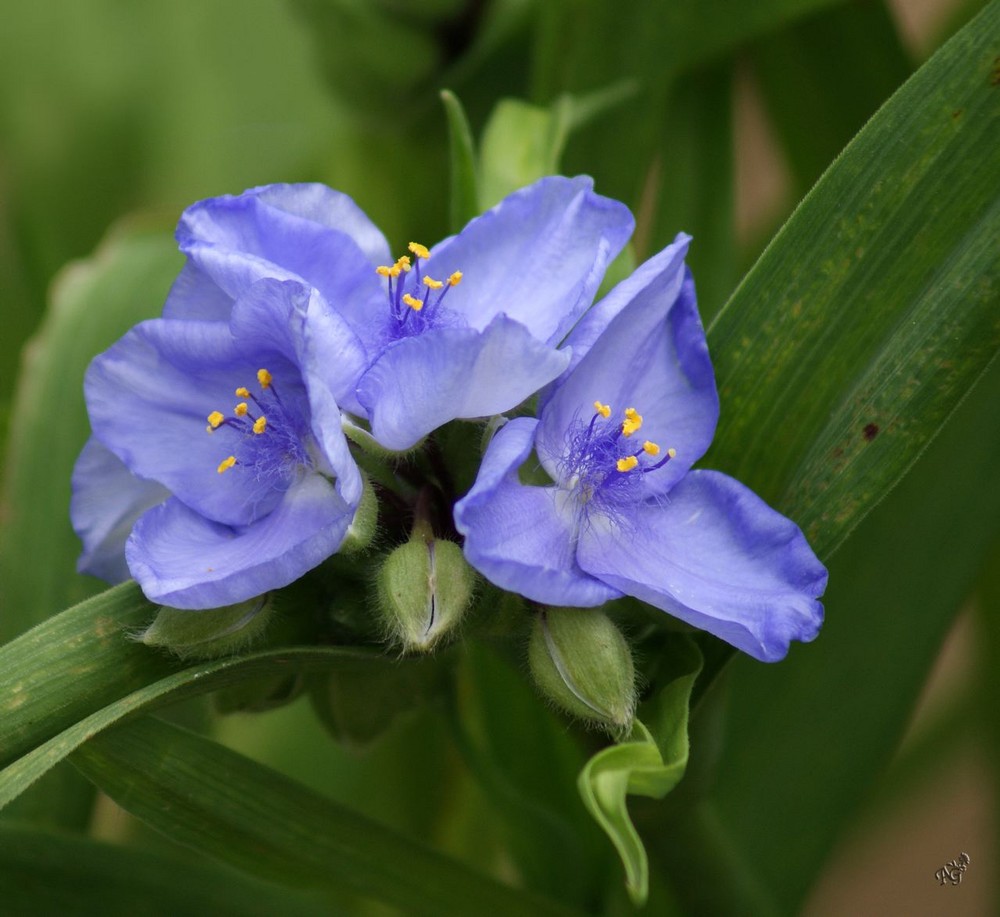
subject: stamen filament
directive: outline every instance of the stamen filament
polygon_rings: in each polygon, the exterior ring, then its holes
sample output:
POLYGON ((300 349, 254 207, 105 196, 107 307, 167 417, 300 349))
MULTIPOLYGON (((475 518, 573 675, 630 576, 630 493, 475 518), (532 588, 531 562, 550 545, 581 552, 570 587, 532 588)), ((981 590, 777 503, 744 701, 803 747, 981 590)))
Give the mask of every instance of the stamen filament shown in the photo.
POLYGON ((669 448, 666 452, 664 458, 654 465, 645 467, 642 470, 643 473, 654 471, 662 467, 672 459, 676 457, 676 450, 673 448, 669 448))

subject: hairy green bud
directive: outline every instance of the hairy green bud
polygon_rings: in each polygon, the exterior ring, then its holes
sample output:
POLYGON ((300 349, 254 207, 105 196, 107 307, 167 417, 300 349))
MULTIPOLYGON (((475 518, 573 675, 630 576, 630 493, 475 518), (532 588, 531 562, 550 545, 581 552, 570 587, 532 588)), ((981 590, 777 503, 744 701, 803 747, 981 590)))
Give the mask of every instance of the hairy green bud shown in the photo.
POLYGON ((534 620, 529 645, 529 663, 532 675, 540 691, 564 711, 582 720, 599 726, 617 735, 627 734, 631 729, 636 707, 635 670, 629 645, 617 627, 605 613, 598 609, 550 608, 541 611, 534 620))
POLYGON ((475 583, 475 574, 468 565, 459 546, 452 542, 436 538, 419 525, 410 540, 394 550, 386 557, 377 579, 377 594, 382 617, 391 637, 407 651, 429 652, 440 639, 457 625, 470 605, 475 583))
POLYGON ((274 615, 274 603, 269 593, 247 601, 215 609, 187 610, 162 606, 151 624, 143 631, 135 635, 135 639, 149 646, 165 648, 183 659, 210 659, 237 653, 245 649, 263 635, 274 615))

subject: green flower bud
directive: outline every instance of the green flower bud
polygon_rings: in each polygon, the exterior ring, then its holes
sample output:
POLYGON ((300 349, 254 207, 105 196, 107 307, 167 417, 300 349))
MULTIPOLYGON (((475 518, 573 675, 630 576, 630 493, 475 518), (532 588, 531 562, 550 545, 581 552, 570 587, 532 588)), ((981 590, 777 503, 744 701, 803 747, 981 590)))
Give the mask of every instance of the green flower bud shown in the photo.
POLYGON ((301 695, 305 686, 305 679, 300 674, 289 674, 244 680, 216 691, 212 696, 214 710, 221 715, 236 713, 258 713, 277 709, 294 701, 301 695))
POLYGON ((567 713, 619 735, 628 734, 631 730, 636 706, 635 671, 630 649, 624 637, 608 616, 599 609, 551 608, 541 611, 535 618, 529 644, 529 665, 536 684, 543 694, 567 713))
POLYGON ((314 709, 322 722, 338 742, 359 750, 369 747, 386 733, 401 715, 420 707, 446 690, 447 678, 444 670, 437 660, 429 657, 413 657, 401 659, 374 656, 368 663, 349 665, 309 679, 309 695, 314 709))
POLYGON ((391 637, 407 651, 428 651, 461 620, 470 603, 475 583, 475 574, 466 562, 459 546, 452 542, 435 538, 422 526, 418 525, 409 541, 392 551, 386 558, 377 578, 377 592, 380 610, 391 637))
POLYGON ((269 593, 251 600, 215 609, 199 610, 186 610, 162 606, 153 622, 143 631, 135 635, 135 639, 149 646, 166 648, 182 659, 210 659, 237 653, 245 649, 265 632, 274 615, 274 603, 269 593))

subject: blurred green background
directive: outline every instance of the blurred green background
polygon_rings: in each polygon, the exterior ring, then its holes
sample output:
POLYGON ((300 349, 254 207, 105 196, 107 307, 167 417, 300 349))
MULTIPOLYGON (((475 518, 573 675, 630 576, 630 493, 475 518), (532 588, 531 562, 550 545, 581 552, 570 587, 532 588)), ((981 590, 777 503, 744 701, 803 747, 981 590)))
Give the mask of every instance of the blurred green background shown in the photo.
MULTIPOLYGON (((38 329, 56 287, 65 298, 101 302, 100 277, 58 273, 75 259, 91 258, 106 237, 127 238, 134 274, 108 294, 118 302, 116 320, 79 324, 82 353, 58 370, 71 418, 43 417, 66 432, 52 448, 52 489, 43 498, 52 562, 19 581, 9 540, 27 495, 9 458, 0 524, 8 525, 0 629, 4 641, 99 587, 68 576, 76 546, 66 518, 68 469, 85 433, 78 393, 86 361, 134 321, 157 313, 180 257, 161 254, 182 208, 201 198, 270 182, 318 180, 351 194, 399 249, 411 237, 429 243, 448 233, 448 130, 438 91, 450 87, 462 101, 477 138, 498 100, 512 96, 545 108, 571 92, 595 110, 567 139, 561 170, 594 175, 598 191, 625 200, 637 215, 636 257, 646 257, 683 229, 696 236, 691 259, 707 324, 778 227, 860 127, 923 61, 985 4, 963 0, 705 2, 561 0, 258 0, 137 4, 121 0, 6 0, 0 36, 0 406, 0 435, 24 429, 10 422, 24 346, 38 329)), ((798 741, 802 712, 773 707, 755 723, 755 702, 810 677, 811 646, 784 671, 761 675, 744 659, 734 665, 730 723, 749 723, 719 781, 720 817, 745 818, 746 841, 771 867, 749 881, 780 884, 784 852, 807 848, 781 904, 799 903, 809 915, 946 912, 990 914, 998 897, 996 793, 1000 742, 996 719, 1000 555, 939 561, 963 568, 919 649, 888 731, 873 717, 863 770, 821 800, 802 801, 815 837, 789 837, 796 820, 757 824, 751 800, 775 788, 740 780, 798 741), (964 849, 973 860, 959 889, 938 889, 932 873, 964 849), (915 714, 911 707, 945 633, 950 634, 915 714)), ((438 819, 439 843, 454 850, 466 846, 485 803, 471 780, 460 775, 436 710, 411 717, 362 759, 315 734, 310 709, 302 701, 274 715, 227 718, 218 728, 222 741, 378 818, 419 835, 429 810, 466 813, 438 819), (415 767, 452 775, 420 799, 391 789, 399 754, 416 755, 415 767)), ((896 562, 895 533, 929 487, 946 504, 939 471, 979 430, 996 440, 996 366, 908 479, 872 514, 830 567, 859 584, 896 562)), ((905 587, 893 627, 872 628, 883 653, 851 654, 858 632, 839 633, 832 618, 820 640, 849 656, 841 673, 825 661, 822 701, 833 709, 858 690, 876 695, 887 646, 906 626, 905 587)), ((843 748, 867 734, 860 699, 844 723, 832 717, 824 740, 843 748)), ((105 800, 96 809, 95 836, 118 840, 140 830, 105 800)), ((999 506, 995 487, 966 508, 984 533, 976 546, 997 539, 998 526, 978 516, 999 506)), ((833 581, 830 609, 854 600, 833 581)), ((490 863, 495 851, 487 844, 469 859, 490 863)), ((820 725, 809 748, 823 749, 820 725)), ((892 581, 878 600, 893 602, 892 581)), ((710 727, 694 740, 711 745, 710 727)))

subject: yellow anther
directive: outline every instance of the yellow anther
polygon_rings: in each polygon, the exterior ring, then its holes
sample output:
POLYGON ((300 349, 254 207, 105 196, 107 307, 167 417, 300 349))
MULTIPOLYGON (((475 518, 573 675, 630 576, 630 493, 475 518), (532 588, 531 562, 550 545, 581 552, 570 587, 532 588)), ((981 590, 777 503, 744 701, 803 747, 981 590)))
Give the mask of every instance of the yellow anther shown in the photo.
POLYGON ((383 265, 376 267, 376 272, 379 276, 386 277, 394 276, 398 275, 398 271, 393 275, 393 266, 385 266, 383 265))
POLYGON ((461 281, 463 277, 463 273, 460 271, 455 271, 449 276, 448 281, 449 286, 453 287, 458 285, 461 281))
POLYGON ((635 455, 630 455, 625 457, 618 459, 616 465, 618 471, 623 473, 633 470, 638 464, 638 459, 635 455))
POLYGON ((416 298, 408 294, 403 294, 402 300, 404 303, 415 311, 420 311, 424 305, 424 301, 416 298))
POLYGON ((236 459, 234 455, 230 455, 219 464, 216 471, 221 474, 233 467, 236 463, 236 459))
POLYGON ((424 246, 415 242, 409 242, 408 247, 409 251, 419 258, 425 259, 429 258, 430 254, 429 250, 424 246))
POLYGON ((214 411, 209 414, 207 418, 209 425, 209 429, 213 430, 220 426, 225 419, 225 417, 220 411, 214 411))
POLYGON ((641 428, 643 421, 642 416, 633 408, 625 408, 625 419, 622 424, 622 433, 627 437, 632 435, 641 428))
POLYGON ((645 441, 643 444, 643 450, 647 455, 654 456, 658 455, 660 451, 659 445, 650 441, 645 441))
POLYGON ((670 448, 667 450, 667 454, 670 459, 672 459, 676 457, 676 451, 674 448, 670 448))
POLYGON ((411 259, 407 256, 402 256, 394 263, 393 270, 397 272, 392 275, 394 276, 398 276, 398 272, 401 271, 408 272, 411 268, 411 259))
POLYGON ((246 415, 248 411, 248 406, 246 402, 242 402, 237 404, 234 408, 234 414, 239 417, 242 417, 246 415))
POLYGON ((262 368, 257 371, 257 379, 262 389, 266 389, 271 385, 272 379, 272 374, 267 370, 262 368))
POLYGON ((594 401, 594 408, 596 412, 606 419, 610 417, 611 411, 610 405, 603 404, 599 401, 594 401))
POLYGON ((422 281, 424 285, 431 289, 441 289, 445 284, 441 281, 435 280, 428 276, 424 276, 422 281))
POLYGON ((235 395, 241 399, 245 399, 250 397, 250 391, 245 387, 241 386, 235 390, 235 395))
POLYGON ((267 424, 266 417, 261 416, 253 423, 253 432, 259 435, 265 432, 267 424))

